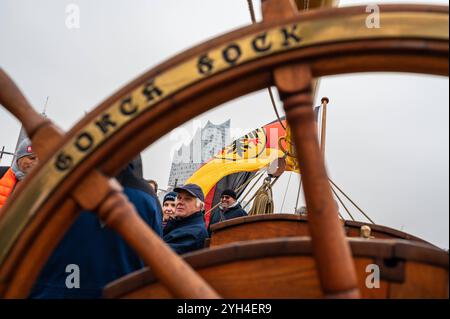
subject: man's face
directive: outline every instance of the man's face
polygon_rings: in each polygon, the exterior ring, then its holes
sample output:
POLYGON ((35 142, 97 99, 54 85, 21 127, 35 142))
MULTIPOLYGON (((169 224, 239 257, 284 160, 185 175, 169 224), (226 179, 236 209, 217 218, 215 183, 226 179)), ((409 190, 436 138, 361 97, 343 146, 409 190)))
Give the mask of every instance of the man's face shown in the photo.
POLYGON ((175 206, 175 201, 170 200, 166 200, 163 205, 163 221, 166 222, 175 216, 175 210, 176 204, 175 206))
POLYGON ((21 171, 25 174, 29 174, 28 173, 33 167, 37 165, 38 161, 38 159, 36 155, 29 155, 21 158, 17 161, 18 166, 20 170, 21 171))
POLYGON ((189 193, 185 191, 180 191, 177 196, 176 201, 175 216, 180 217, 187 217, 200 210, 200 207, 197 206, 196 197, 193 196, 189 193))
POLYGON ((228 195, 223 195, 221 198, 221 204, 223 208, 228 208, 236 202, 236 200, 230 196, 228 195))

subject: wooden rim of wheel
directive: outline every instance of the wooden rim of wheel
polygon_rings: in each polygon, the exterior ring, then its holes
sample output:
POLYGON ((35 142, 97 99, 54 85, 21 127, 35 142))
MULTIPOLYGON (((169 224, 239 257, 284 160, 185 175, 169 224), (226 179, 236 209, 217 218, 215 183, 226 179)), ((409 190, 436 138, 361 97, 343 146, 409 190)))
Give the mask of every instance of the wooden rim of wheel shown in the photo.
MULTIPOLYGON (((300 62, 310 68, 313 77, 348 73, 385 71, 448 75, 448 7, 411 5, 380 5, 383 16, 383 28, 370 29, 365 26, 365 7, 338 8, 306 12, 291 18, 253 25, 224 35, 185 52, 145 73, 102 103, 69 131, 62 140, 51 146, 52 154, 43 159, 7 204, 0 219, 0 295, 8 297, 26 297, 41 268, 58 242, 77 216, 80 209, 71 193, 87 174, 94 171, 105 176, 113 176, 140 151, 171 130, 192 118, 229 100, 274 84, 273 70, 300 62), (69 167, 64 167, 67 157, 72 156, 69 167)), ((46 127, 37 127, 30 135, 33 139, 46 127)))

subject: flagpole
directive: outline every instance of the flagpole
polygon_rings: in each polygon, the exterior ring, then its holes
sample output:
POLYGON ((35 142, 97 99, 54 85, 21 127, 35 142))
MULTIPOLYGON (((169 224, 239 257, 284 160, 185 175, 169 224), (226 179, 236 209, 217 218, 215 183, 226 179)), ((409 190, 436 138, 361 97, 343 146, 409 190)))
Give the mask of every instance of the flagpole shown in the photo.
POLYGON ((329 100, 327 97, 323 97, 321 100, 323 110, 322 112, 322 116, 321 135, 321 151, 323 155, 325 154, 325 150, 326 132, 326 126, 327 106, 328 102, 329 104, 329 100))
POLYGON ((46 100, 43 108, 43 112, 41 114, 46 117, 46 113, 49 97, 48 95, 46 98, 46 100))

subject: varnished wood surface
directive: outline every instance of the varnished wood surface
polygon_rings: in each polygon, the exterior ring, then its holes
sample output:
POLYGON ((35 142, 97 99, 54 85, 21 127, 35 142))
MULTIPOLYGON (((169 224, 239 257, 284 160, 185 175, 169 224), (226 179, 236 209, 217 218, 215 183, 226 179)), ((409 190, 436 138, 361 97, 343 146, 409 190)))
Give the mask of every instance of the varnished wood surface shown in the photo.
MULTIPOLYGON (((236 243, 184 255, 185 260, 215 289, 226 298, 318 298, 323 297, 318 280, 315 262, 313 256, 310 238, 295 237, 297 238, 283 238, 236 243)), ((360 290, 363 298, 448 298, 448 253, 428 245, 401 240, 366 240, 353 238, 349 240, 353 255, 360 290), (369 289, 365 283, 368 273, 365 268, 372 263, 380 266, 381 280, 379 288, 369 289), (395 265, 399 260, 400 274, 396 274, 395 265)), ((133 273, 108 285, 103 294, 108 298, 167 298, 171 295, 155 279, 150 270, 146 269, 133 273)))
MULTIPOLYGON (((292 214, 270 214, 266 215, 258 215, 242 217, 237 218, 218 223, 211 226, 212 236, 209 244, 211 247, 230 243, 237 241, 243 241, 257 239, 298 236, 310 236, 309 230, 306 217, 292 214)), ((386 226, 356 221, 346 220, 342 222, 347 237, 360 237, 360 226, 367 225, 372 229, 372 236, 376 239, 402 239, 415 241, 433 245, 422 239, 386 226)))

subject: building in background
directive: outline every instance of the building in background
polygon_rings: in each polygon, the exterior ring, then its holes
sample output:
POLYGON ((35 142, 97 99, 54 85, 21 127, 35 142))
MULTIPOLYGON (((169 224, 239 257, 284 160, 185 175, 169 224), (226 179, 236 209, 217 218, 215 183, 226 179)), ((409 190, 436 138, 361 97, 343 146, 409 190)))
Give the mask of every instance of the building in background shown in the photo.
POLYGON ((201 130, 197 130, 192 140, 189 145, 184 145, 178 149, 173 158, 168 182, 169 190, 178 185, 183 185, 188 178, 205 162, 230 143, 230 119, 220 124, 216 125, 208 121, 206 125, 201 130))

